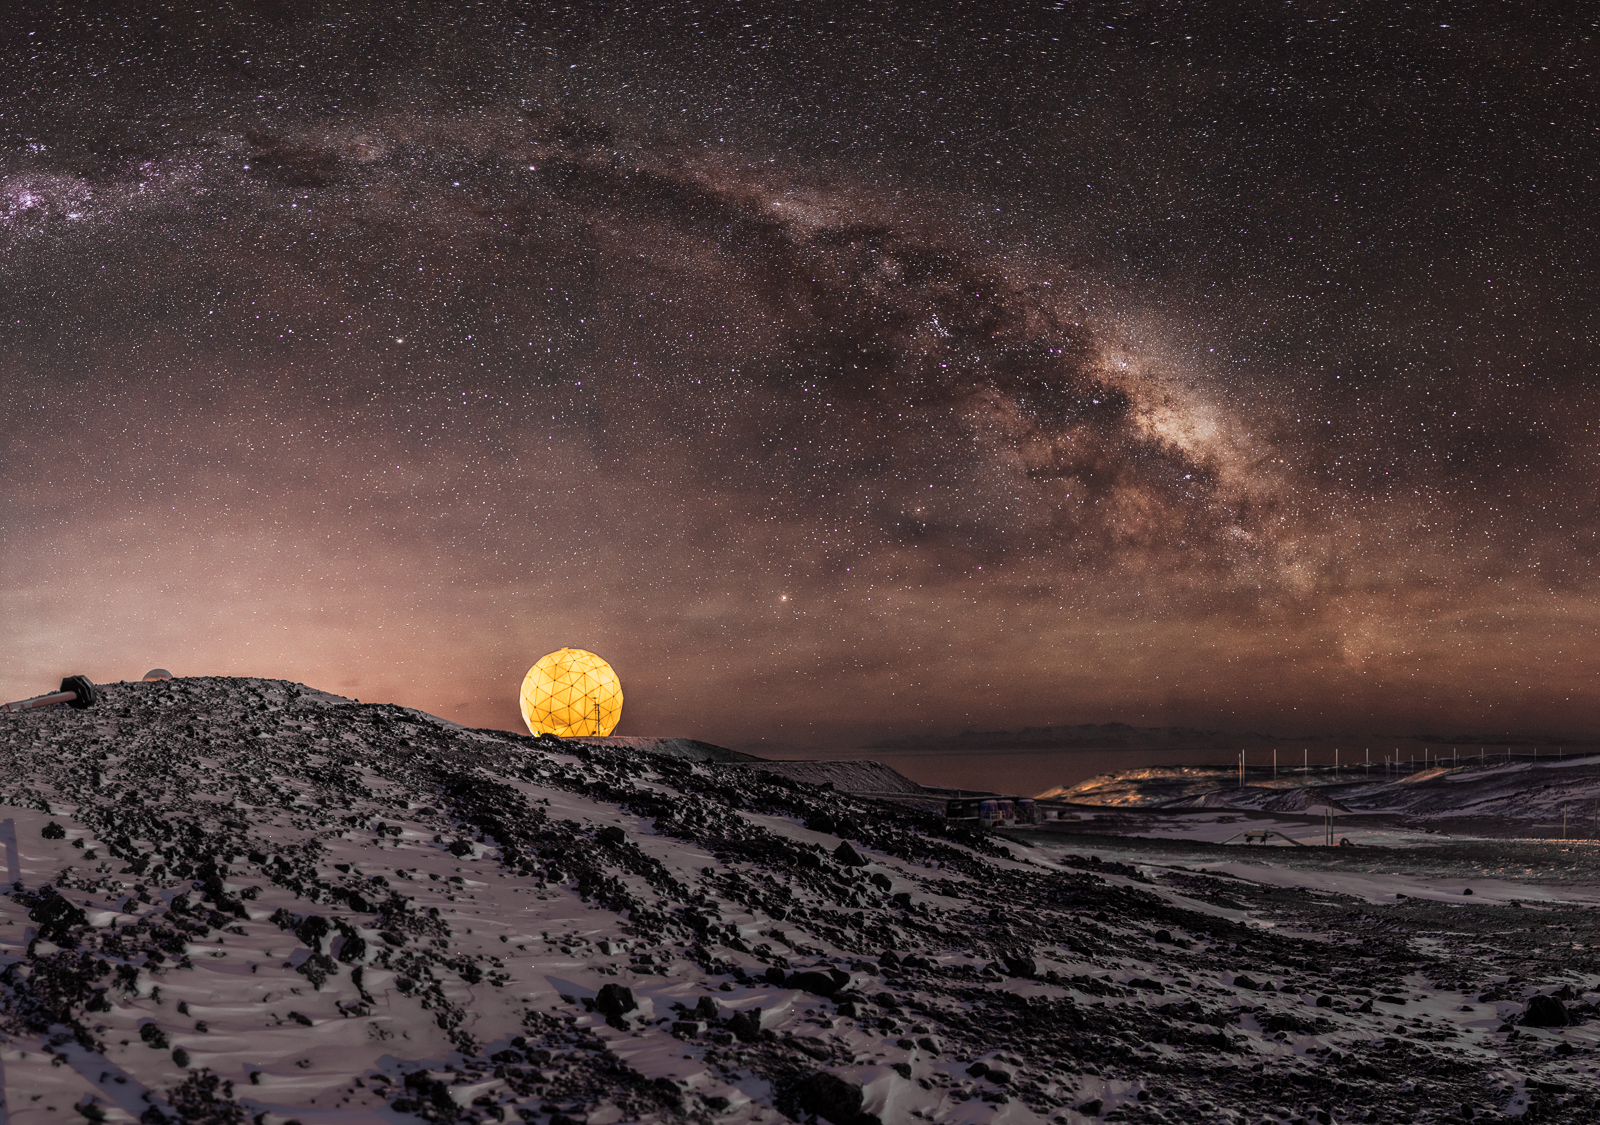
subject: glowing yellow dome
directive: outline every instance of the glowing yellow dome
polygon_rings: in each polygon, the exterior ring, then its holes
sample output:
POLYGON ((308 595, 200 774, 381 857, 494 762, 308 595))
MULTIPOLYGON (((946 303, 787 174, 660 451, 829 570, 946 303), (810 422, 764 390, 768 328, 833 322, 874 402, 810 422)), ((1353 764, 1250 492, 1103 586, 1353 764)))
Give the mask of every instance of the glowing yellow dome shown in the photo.
POLYGON ((528 672, 521 687, 521 713, 531 733, 536 735, 550 733, 565 737, 606 736, 614 730, 620 718, 623 696, 619 679, 609 664, 595 653, 564 647, 541 658, 528 672))

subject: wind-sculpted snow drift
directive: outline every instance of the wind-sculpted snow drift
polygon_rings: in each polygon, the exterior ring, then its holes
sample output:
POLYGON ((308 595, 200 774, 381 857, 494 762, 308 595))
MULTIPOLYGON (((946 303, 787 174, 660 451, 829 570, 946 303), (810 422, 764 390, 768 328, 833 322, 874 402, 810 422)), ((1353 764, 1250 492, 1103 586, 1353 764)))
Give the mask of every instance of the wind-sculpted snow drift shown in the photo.
POLYGON ((937 817, 734 765, 464 728, 397 706, 356 704, 278 680, 193 679, 107 686, 99 709, 9 717, 0 730, 0 829, 13 893, 0 900, 0 1062, 10 1120, 195 1122, 536 1121, 543 1125, 637 1121, 1007 1122, 1296 1120, 1385 1121, 1547 1112, 1546 1120, 1590 1120, 1595 1104, 1586 990, 1600 979, 1590 954, 1572 954, 1572 926, 1594 927, 1586 910, 1455 909, 1427 903, 1387 907, 1183 871, 1122 865, 947 828, 937 817), (1519 934, 1483 946, 1472 927, 1519 934))

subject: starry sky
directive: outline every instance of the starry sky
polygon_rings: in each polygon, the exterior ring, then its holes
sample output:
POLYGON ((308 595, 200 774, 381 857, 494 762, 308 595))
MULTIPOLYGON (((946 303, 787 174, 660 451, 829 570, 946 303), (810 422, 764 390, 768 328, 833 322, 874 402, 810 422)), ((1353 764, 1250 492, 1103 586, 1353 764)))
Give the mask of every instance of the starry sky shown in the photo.
POLYGON ((147 670, 284 677, 481 726, 516 727, 516 685, 538 656, 569 644, 611 659, 628 695, 620 733, 690 735, 747 749, 857 746, 881 737, 1108 720, 1279 731, 1436 729, 1593 731, 1600 692, 1597 454, 1597 19, 1578 5, 1243 3, 410 3, 84 3, 31 6, 0 25, 0 683, 7 699, 49 690, 64 673, 135 679, 147 670))

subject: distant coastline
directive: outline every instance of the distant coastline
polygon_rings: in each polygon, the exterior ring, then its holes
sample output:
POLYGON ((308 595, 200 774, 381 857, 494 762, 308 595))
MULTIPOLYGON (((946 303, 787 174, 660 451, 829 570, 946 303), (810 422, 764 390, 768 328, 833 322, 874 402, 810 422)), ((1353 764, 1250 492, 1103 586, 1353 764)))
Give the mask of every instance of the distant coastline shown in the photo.
POLYGON ((1001 750, 1070 750, 1163 749, 1226 750, 1310 750, 1342 748, 1403 749, 1418 747, 1497 748, 1533 749, 1547 747, 1569 753, 1591 750, 1600 754, 1600 736, 1556 736, 1525 732, 1440 734, 1422 733, 1402 735, 1356 732, 1331 734, 1285 735, 1254 732, 1204 730, 1190 727, 1138 727, 1115 722, 1103 724, 1088 724, 1024 728, 1020 730, 967 731, 954 735, 920 735, 883 739, 866 745, 863 749, 920 752, 1001 750))

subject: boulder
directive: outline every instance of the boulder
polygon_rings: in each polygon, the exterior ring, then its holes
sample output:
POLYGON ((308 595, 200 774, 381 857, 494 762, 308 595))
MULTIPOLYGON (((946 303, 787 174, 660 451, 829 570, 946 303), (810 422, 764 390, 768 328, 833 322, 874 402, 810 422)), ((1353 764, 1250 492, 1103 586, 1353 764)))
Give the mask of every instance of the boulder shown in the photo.
POLYGON ((852 867, 866 867, 869 861, 853 848, 848 841, 844 841, 832 854, 834 859, 843 866, 852 867))
POLYGON ((604 1015, 615 1018, 638 1007, 637 1002, 630 988, 613 983, 608 983, 601 987, 595 999, 595 1009, 604 1015))
POLYGON ((831 997, 838 993, 849 981, 849 975, 838 969, 813 969, 800 971, 789 975, 784 982, 786 987, 797 989, 826 997, 831 997))
POLYGON ((1569 1015, 1564 1004, 1553 995, 1535 995, 1528 1000, 1521 1023, 1527 1026, 1540 1027, 1564 1027, 1569 1025, 1569 1015))
POLYGON ((801 1036, 791 1036, 786 1040, 787 1044, 818 1062, 827 1062, 831 1060, 832 1053, 827 1044, 819 1039, 801 1036))
POLYGON ((1014 977, 1029 978, 1035 977, 1038 971, 1037 964, 1033 957, 1024 952, 1005 954, 1002 959, 1007 974, 1014 977))
POLYGON ((333 930, 327 919, 319 915, 312 914, 304 917, 294 928, 295 934, 304 945, 316 952, 322 952, 322 940, 333 930))
POLYGON ((853 1125, 862 1112, 863 1095, 861 1086, 842 1077, 825 1071, 817 1071, 802 1079, 795 1087, 794 1099, 804 1114, 813 1114, 837 1125, 853 1125))
POLYGON ((742 1042, 753 1042, 759 1037, 761 1029, 760 1017, 761 1013, 761 1008, 754 1008, 749 1010, 734 1014, 728 1021, 728 1029, 742 1042))

